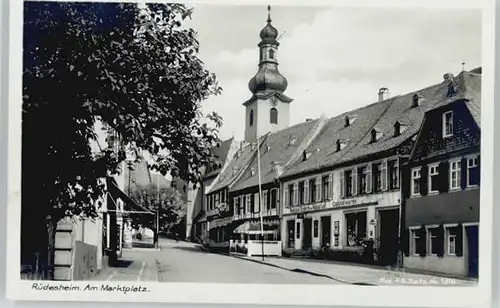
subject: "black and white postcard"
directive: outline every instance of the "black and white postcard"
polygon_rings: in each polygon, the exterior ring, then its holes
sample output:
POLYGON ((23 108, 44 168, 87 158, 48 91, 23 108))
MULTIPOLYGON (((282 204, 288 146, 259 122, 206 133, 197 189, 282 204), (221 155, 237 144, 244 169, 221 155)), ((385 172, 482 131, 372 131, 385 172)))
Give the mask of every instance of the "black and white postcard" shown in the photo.
POLYGON ((11 1, 9 46, 9 128, 7 296, 16 300, 149 302, 372 306, 461 307, 489 305, 491 294, 492 233, 494 1, 488 1, 235 1, 108 1, 11 1))

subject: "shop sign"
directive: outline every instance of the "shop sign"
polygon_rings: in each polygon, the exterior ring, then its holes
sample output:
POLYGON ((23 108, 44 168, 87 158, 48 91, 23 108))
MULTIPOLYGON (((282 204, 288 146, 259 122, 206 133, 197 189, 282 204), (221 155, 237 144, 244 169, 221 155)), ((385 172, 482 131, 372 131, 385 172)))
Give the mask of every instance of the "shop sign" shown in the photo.
POLYGON ((319 210, 326 208, 326 203, 318 203, 316 204, 311 204, 294 207, 291 207, 290 210, 291 213, 306 212, 306 211, 319 210))
POLYGON ((340 206, 344 206, 355 205, 357 204, 357 200, 355 199, 349 199, 345 200, 335 201, 332 203, 333 207, 340 206))

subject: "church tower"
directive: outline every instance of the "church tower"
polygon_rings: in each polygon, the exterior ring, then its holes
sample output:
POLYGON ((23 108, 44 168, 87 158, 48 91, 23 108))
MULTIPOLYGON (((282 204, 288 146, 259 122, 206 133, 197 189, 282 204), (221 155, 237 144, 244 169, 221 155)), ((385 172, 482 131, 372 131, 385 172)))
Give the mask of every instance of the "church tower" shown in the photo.
POLYGON ((270 13, 271 7, 268 5, 268 14, 267 25, 261 30, 260 35, 261 41, 258 45, 260 52, 259 68, 257 74, 249 81, 249 88, 253 95, 250 99, 243 104, 246 108, 245 142, 252 142, 256 140, 257 136, 261 136, 269 132, 273 132, 288 127, 289 123, 289 108, 292 99, 283 94, 288 85, 287 79, 278 71, 278 50, 279 42, 277 41, 278 33, 277 29, 273 27, 270 13))

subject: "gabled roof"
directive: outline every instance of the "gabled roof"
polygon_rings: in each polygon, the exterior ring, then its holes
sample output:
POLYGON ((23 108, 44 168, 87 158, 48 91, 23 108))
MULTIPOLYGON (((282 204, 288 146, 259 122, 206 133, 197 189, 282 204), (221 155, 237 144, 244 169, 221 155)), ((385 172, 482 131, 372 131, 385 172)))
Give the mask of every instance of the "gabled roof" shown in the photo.
POLYGON ((227 156, 231 148, 231 145, 234 141, 234 137, 223 141, 220 145, 220 146, 212 148, 211 153, 220 161, 219 168, 213 169, 205 173, 203 177, 212 177, 217 175, 221 171, 222 167, 225 162, 227 158, 227 156))
POLYGON ((448 97, 448 80, 418 91, 395 97, 346 113, 331 119, 322 132, 311 144, 307 150, 312 155, 305 161, 300 161, 289 167, 282 176, 288 176, 346 163, 371 155, 396 148, 404 142, 417 134, 420 128, 426 112, 460 99, 469 99, 467 105, 476 121, 480 126, 480 75, 469 72, 463 72, 454 78, 457 93, 448 97), (399 136, 394 136, 394 125, 397 120, 406 127, 399 136), (357 116, 357 120, 348 127, 344 127, 344 118, 352 114, 357 116), (371 128, 376 128, 378 133, 383 133, 377 141, 371 142, 371 128), (346 148, 336 152, 336 140, 342 140, 346 142, 346 148), (412 107, 413 96, 418 93, 420 98, 418 107, 412 107))
MULTIPOLYGON (((241 144, 240 149, 236 152, 227 165, 221 173, 219 173, 217 177, 209 188, 208 187, 207 193, 213 192, 221 189, 231 184, 235 181, 248 165, 253 156, 256 152, 257 148, 251 144, 241 144)), ((265 141, 265 137, 261 138, 261 143, 265 141)))
MULTIPOLYGON (((277 177, 277 171, 274 167, 275 164, 282 166, 286 165, 299 148, 304 140, 314 127, 318 123, 319 119, 298 124, 268 135, 265 141, 261 143, 260 152, 261 184, 272 183, 277 177)), ((258 160, 256 154, 252 159, 248 167, 240 178, 235 183, 231 190, 235 191, 258 185, 258 160)))

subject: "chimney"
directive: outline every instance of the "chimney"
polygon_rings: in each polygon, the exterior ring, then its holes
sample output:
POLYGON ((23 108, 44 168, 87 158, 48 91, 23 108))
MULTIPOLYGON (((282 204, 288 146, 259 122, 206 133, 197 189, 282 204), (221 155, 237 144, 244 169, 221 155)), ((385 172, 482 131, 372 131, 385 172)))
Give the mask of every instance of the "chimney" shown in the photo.
POLYGON ((390 93, 388 88, 384 87, 382 87, 381 89, 380 87, 378 94, 379 102, 383 101, 389 98, 390 97, 390 93))
POLYGON ((454 77, 452 73, 445 73, 443 76, 444 81, 448 81, 453 80, 454 77))
POLYGON ((420 104, 421 96, 417 93, 415 93, 412 98, 412 108, 418 107, 420 104))

